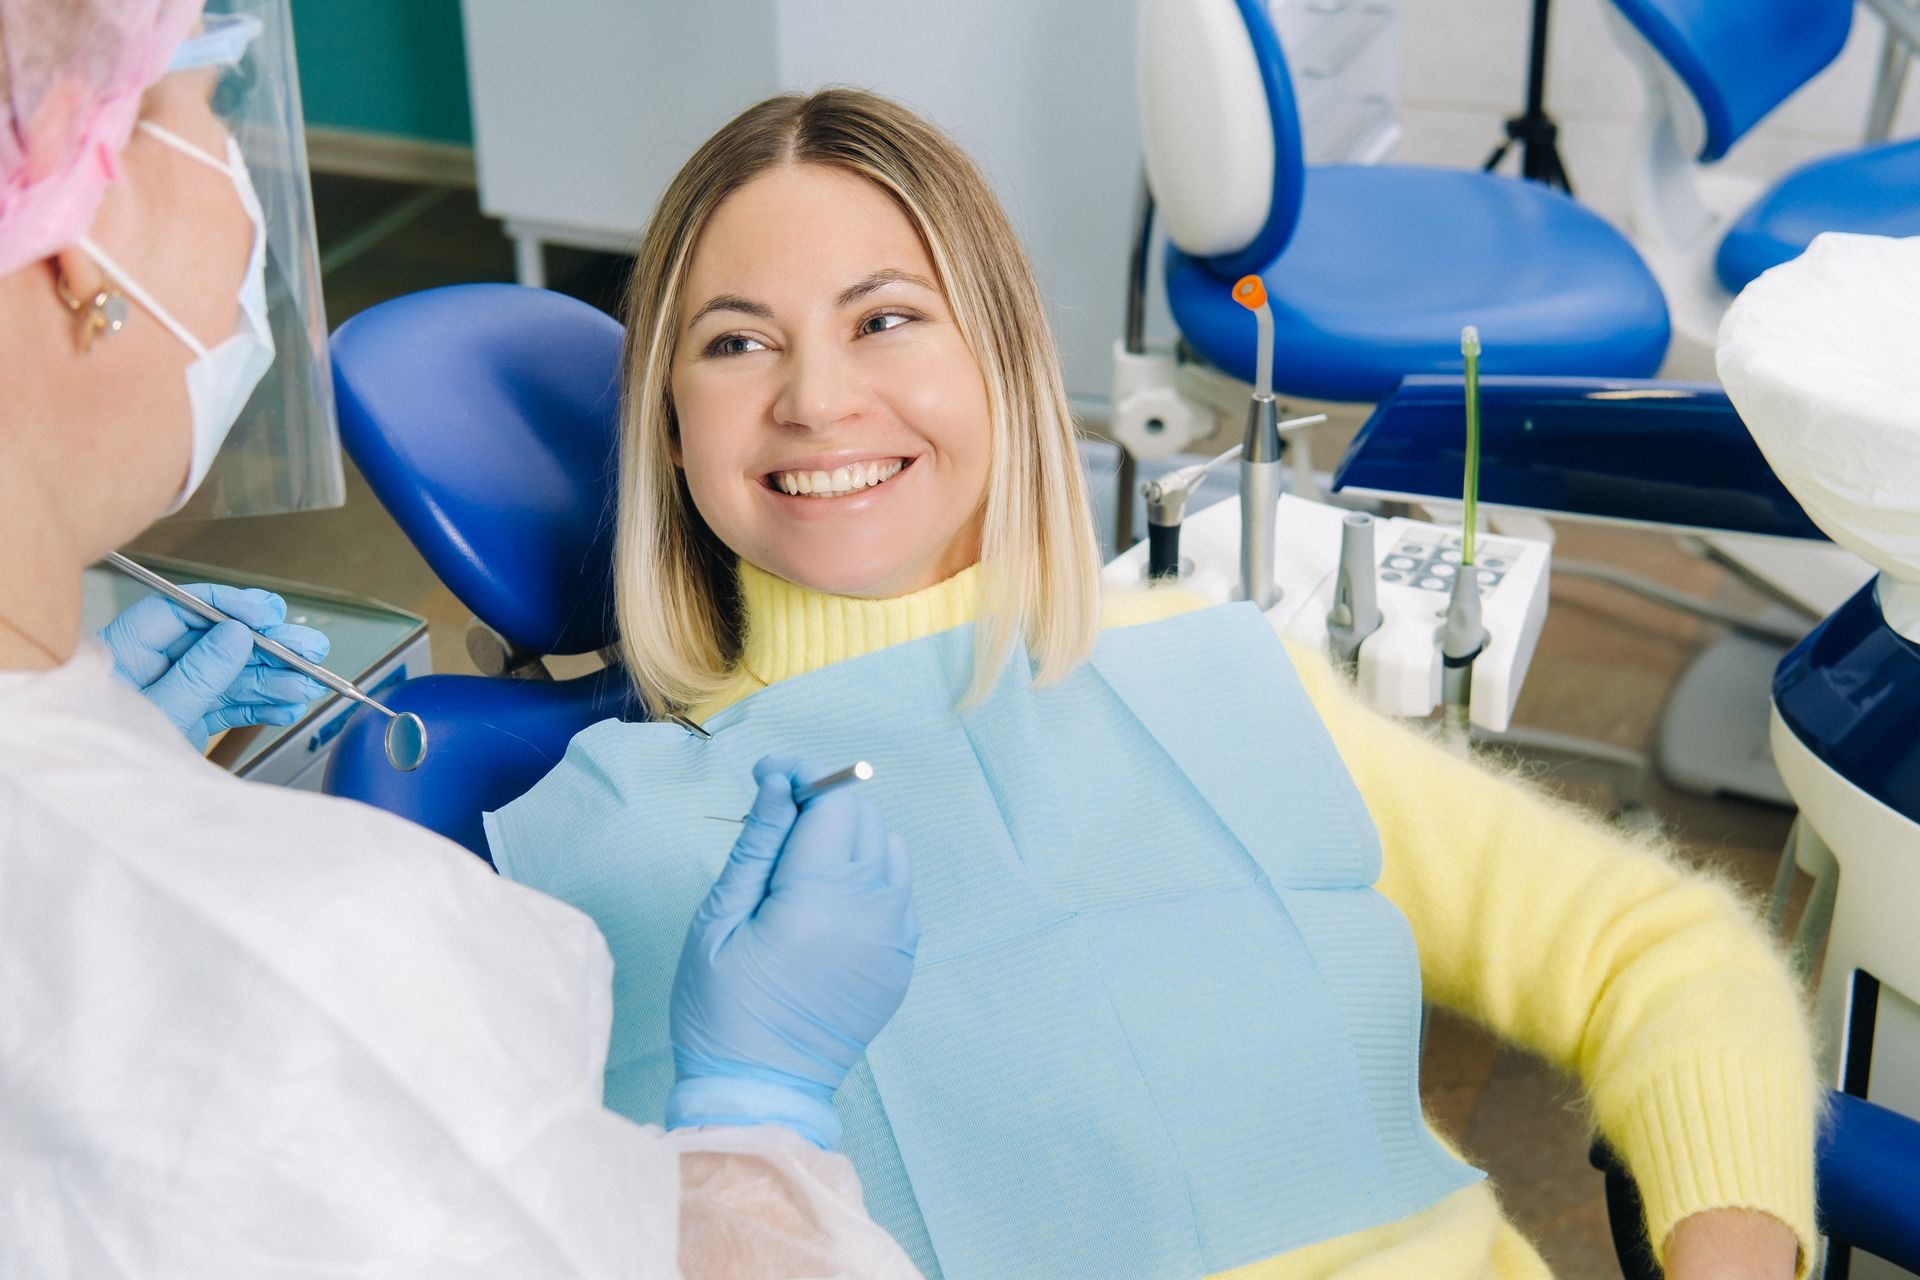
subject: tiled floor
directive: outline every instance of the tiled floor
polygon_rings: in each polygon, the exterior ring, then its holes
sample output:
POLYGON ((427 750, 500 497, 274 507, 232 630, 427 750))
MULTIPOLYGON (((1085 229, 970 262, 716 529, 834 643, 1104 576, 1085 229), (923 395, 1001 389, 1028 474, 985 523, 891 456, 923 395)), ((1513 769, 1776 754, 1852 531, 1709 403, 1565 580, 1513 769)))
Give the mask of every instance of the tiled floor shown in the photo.
MULTIPOLYGON (((1471 1024, 1441 1013, 1433 1018, 1422 1076, 1428 1104, 1436 1118, 1494 1178, 1510 1210, 1565 1280, 1617 1276, 1596 1175, 1586 1164, 1586 1129, 1571 1085, 1526 1055, 1499 1046, 1471 1024)), ((1649 747, 1666 694, 1690 658, 1715 634, 1707 625, 1591 582, 1556 579, 1553 605, 1519 711, 1519 722, 1641 749, 1649 747)), ((221 522, 163 524, 140 541, 146 550, 358 592, 419 612, 432 622, 436 670, 471 671, 461 638, 467 615, 380 509, 357 474, 350 474, 349 500, 339 511, 221 522)), ((478 213, 471 192, 452 192, 416 221, 327 276, 328 318, 333 325, 385 297, 455 281, 511 279, 512 253, 495 225, 478 213)), ((1682 795, 1656 786, 1652 807, 1692 857, 1719 863, 1757 890, 1764 889, 1788 826, 1787 814, 1762 806, 1682 795)), ((1696 592, 1732 591, 1723 573, 1660 534, 1570 526, 1561 529, 1560 553, 1619 565, 1696 592)), ((383 184, 322 177, 315 184, 323 250, 412 193, 383 184)), ((555 252, 549 264, 555 286, 606 307, 619 296, 619 264, 603 256, 555 252)), ((1315 445, 1323 464, 1337 456, 1337 439, 1315 445)))

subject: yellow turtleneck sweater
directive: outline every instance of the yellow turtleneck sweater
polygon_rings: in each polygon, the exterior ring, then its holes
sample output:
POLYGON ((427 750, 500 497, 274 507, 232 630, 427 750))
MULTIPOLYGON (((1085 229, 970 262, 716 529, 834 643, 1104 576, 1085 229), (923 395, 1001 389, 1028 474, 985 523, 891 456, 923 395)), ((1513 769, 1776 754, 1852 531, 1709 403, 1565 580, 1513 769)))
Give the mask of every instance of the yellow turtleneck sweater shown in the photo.
MULTIPOLYGON (((1291 659, 1371 813, 1384 847, 1379 890, 1405 914, 1417 939, 1426 999, 1459 1011, 1582 1079, 1598 1128, 1630 1165, 1645 1200, 1650 1238, 1663 1245, 1674 1224, 1716 1207, 1759 1210, 1789 1225, 1801 1241, 1801 1274, 1814 1255, 1813 1152, 1818 1087, 1800 1003, 1786 968, 1734 896, 1716 882, 1680 872, 1651 846, 1636 845, 1523 785, 1449 754, 1416 730, 1364 707, 1321 656, 1289 645, 1291 659)), ((743 563, 739 577, 747 624, 742 661, 731 687, 692 714, 700 721, 769 683, 973 620, 979 597, 977 566, 922 592, 883 601, 838 597, 803 589, 743 563)), ((1547 1277, 1546 1265, 1502 1215, 1492 1188, 1485 1182, 1459 1191, 1417 1215, 1234 1270, 1232 1280, 1470 1280, 1547 1277)), ((1198 607, 1185 592, 1128 592, 1106 601, 1109 626, 1151 621, 1198 607)))

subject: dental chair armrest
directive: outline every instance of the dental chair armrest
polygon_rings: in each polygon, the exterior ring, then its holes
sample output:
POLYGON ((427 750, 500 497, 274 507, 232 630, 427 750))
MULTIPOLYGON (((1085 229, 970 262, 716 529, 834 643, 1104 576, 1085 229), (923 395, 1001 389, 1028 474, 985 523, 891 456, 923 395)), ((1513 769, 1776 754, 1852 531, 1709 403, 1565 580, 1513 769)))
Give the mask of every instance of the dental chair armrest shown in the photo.
POLYGON ((1830 1093, 1830 1107, 1820 1141, 1818 1171, 1818 1206, 1821 1229, 1830 1235, 1909 1271, 1920 1273, 1920 1195, 1920 1122, 1846 1093, 1830 1093))
MULTIPOLYGON (((1482 447, 1479 495, 1482 505, 1588 519, 1822 540, 1820 531, 1777 478, 1722 389, 1715 385, 1651 380, 1498 376, 1481 378, 1482 447)), ((1334 490, 1412 501, 1459 502, 1462 470, 1464 380, 1456 376, 1408 376, 1376 409, 1341 461, 1334 478, 1334 490)))

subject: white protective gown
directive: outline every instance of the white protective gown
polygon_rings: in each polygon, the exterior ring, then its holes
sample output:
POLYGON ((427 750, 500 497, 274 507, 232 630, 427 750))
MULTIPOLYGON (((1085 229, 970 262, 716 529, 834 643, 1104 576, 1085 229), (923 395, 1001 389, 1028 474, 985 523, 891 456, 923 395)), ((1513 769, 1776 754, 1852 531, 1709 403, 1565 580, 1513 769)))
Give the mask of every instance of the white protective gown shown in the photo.
POLYGON ((44 673, 0 672, 0 1277, 409 1277, 654 1277, 689 1276, 914 1276, 900 1249, 865 1217, 851 1165, 777 1128, 662 1131, 633 1124, 599 1105, 610 1018, 611 961, 597 928, 575 909, 495 876, 466 851, 400 819, 351 802, 244 783, 202 760, 154 707, 112 676, 109 655, 91 640, 63 667, 44 673))

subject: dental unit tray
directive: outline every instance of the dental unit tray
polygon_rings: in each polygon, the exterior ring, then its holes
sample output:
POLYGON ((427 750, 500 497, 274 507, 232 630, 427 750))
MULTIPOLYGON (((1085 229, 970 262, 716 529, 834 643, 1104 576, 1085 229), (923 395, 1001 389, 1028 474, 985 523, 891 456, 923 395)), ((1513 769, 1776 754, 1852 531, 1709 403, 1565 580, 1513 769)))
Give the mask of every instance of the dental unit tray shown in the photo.
MULTIPOLYGON (((1356 688, 1374 709, 1398 717, 1421 718, 1431 714, 1440 703, 1442 666, 1435 634, 1460 557, 1460 528, 1404 518, 1377 520, 1374 539, 1378 606, 1383 622, 1360 647, 1356 688)), ((1482 533, 1478 541, 1487 645, 1475 662, 1470 711, 1471 723, 1493 733, 1506 730, 1537 644, 1546 611, 1551 549, 1545 541, 1482 533)), ((1286 495, 1278 503, 1275 568, 1281 596, 1266 616, 1280 637, 1324 654, 1328 651, 1327 615, 1333 600, 1345 509, 1286 495)), ((1194 567, 1176 585, 1216 604, 1237 598, 1240 530, 1239 500, 1230 498, 1188 515, 1183 523, 1182 558, 1194 567)), ((1146 582, 1147 546, 1144 541, 1108 563, 1103 575, 1115 587, 1138 587, 1146 582)), ((1454 379, 1454 435, 1458 435, 1458 379, 1454 379)), ((1455 442, 1454 499, 1458 499, 1458 446, 1455 442)))
MULTIPOLYGON (((1774 474, 1722 389, 1710 384, 1645 380, 1490 376, 1481 378, 1482 445, 1479 499, 1486 510, 1521 510, 1600 522, 1663 526, 1822 541, 1826 539, 1774 474)), ((1462 460, 1459 421, 1464 381, 1458 376, 1409 376, 1373 413, 1335 472, 1333 488, 1345 494, 1408 501, 1459 502, 1462 460)))

